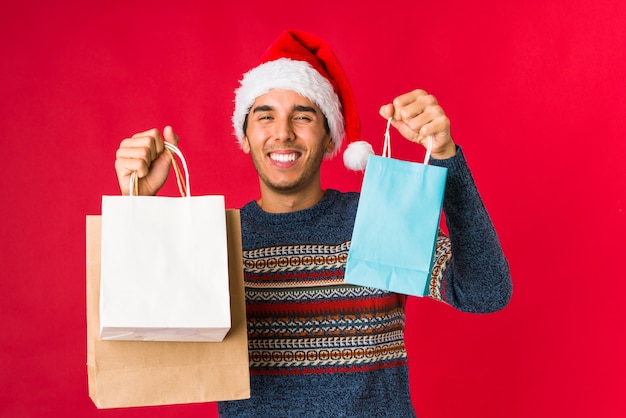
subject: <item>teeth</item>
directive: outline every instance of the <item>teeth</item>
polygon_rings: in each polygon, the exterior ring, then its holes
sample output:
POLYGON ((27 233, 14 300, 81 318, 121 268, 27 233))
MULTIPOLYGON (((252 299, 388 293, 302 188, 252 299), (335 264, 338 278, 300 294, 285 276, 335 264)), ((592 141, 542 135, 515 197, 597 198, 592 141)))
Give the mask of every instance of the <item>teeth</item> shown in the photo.
POLYGON ((280 162, 291 162, 296 160, 297 156, 295 153, 285 154, 277 154, 274 153, 270 154, 271 159, 280 162))

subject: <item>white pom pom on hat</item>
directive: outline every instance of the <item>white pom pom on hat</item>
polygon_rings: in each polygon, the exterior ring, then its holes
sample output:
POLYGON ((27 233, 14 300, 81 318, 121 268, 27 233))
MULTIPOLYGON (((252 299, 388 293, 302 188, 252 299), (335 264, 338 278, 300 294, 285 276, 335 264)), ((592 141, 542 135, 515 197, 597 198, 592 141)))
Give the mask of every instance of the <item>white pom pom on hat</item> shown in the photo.
POLYGON ((241 147, 245 134, 243 128, 247 115, 256 98, 274 89, 293 90, 306 97, 316 104, 325 115, 330 129, 331 138, 335 144, 334 150, 326 155, 329 159, 338 153, 345 138, 349 144, 344 154, 344 164, 351 170, 364 170, 369 155, 373 153, 373 149, 367 142, 360 140, 361 128, 356 102, 345 72, 330 47, 322 40, 306 32, 289 30, 282 33, 265 53, 256 67, 245 73, 235 94, 235 107, 232 119, 235 135, 241 147))
POLYGON ((356 171, 363 171, 365 169, 369 155, 374 154, 371 144, 365 141, 354 141, 348 145, 343 155, 344 165, 350 169, 356 171))

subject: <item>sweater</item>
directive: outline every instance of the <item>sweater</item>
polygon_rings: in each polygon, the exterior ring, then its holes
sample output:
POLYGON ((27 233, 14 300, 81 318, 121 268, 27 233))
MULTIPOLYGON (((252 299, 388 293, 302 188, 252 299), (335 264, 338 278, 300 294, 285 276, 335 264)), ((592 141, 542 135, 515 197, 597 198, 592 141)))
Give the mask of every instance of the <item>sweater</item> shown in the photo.
MULTIPOLYGON (((251 398, 247 400, 220 402, 218 408, 221 417, 414 417, 415 413, 410 398, 407 355, 404 342, 406 296, 382 290, 345 284, 343 278, 359 197, 357 192, 342 193, 330 188, 315 206, 301 211, 277 214, 266 213, 254 202, 247 203, 241 210, 244 274, 249 344, 251 398)), ((508 265, 491 221, 483 205, 460 147, 455 157, 444 160, 431 159, 431 164, 448 167, 448 174, 443 206, 449 237, 441 233, 437 241, 429 296, 466 312, 491 312, 501 309, 508 303, 512 288, 508 265)))

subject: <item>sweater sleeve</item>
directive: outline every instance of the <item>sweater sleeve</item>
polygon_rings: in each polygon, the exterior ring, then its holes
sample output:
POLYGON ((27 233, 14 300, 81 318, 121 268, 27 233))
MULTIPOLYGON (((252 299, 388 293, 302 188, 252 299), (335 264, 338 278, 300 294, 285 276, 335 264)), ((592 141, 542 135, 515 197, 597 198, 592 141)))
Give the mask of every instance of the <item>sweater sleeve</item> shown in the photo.
POLYGON ((495 312, 505 307, 509 302, 512 292, 512 284, 508 263, 504 255, 493 224, 481 199, 473 178, 465 160, 461 147, 457 147, 457 155, 445 160, 430 159, 430 164, 447 168, 448 170, 443 206, 449 238, 441 233, 438 239, 433 275, 430 287, 430 296, 445 302, 462 311, 480 313, 495 312))

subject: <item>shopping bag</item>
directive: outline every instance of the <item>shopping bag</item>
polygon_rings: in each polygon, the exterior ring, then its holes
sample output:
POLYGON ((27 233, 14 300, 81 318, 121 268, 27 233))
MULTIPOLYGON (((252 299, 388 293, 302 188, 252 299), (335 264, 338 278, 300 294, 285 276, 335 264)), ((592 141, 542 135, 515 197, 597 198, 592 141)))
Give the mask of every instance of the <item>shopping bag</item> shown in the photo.
MULTIPOLYGON (((136 196, 132 194, 137 184, 135 176, 131 176, 131 196, 102 196, 102 234, 100 308, 100 337, 105 340, 188 341, 221 341, 231 327, 228 286, 228 262, 226 232, 225 205, 223 196, 191 196, 189 188, 189 175, 184 157, 176 147, 166 143, 167 148, 178 155, 185 169, 185 183, 181 190, 185 197, 136 196)), ((179 183, 181 178, 174 155, 170 154, 172 158, 179 183)))
POLYGON ((231 328, 222 342, 154 342, 132 341, 104 341, 100 339, 99 313, 101 224, 101 216, 86 216, 86 262, 87 352, 88 388, 90 398, 98 408, 113 408, 191 403, 245 399, 250 397, 250 386, 242 260, 240 219, 238 210, 226 210, 230 291, 231 328))
POLYGON ((366 166, 344 278, 346 283, 376 288, 414 296, 426 296, 428 292, 438 232, 447 172, 446 168, 428 165, 432 144, 432 136, 428 141, 428 146, 423 164, 397 160, 390 157, 389 127, 388 123, 382 156, 370 155, 366 166))

